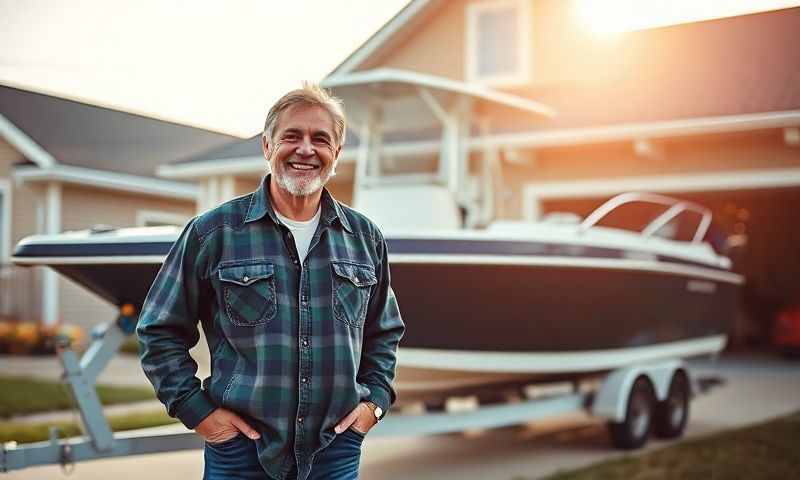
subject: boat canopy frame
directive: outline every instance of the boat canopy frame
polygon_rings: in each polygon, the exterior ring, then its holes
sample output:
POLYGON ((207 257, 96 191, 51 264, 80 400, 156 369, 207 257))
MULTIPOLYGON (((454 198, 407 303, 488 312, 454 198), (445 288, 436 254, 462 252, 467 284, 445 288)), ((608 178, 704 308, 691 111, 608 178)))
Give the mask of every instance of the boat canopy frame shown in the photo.
POLYGON ((666 196, 657 194, 637 192, 628 192, 616 196, 607 201, 585 218, 579 227, 579 233, 584 233, 596 225, 605 217, 613 211, 623 205, 636 202, 649 203, 668 206, 665 211, 645 226, 639 233, 645 238, 650 238, 671 221, 684 212, 690 211, 700 214, 701 218, 691 241, 692 244, 700 244, 710 227, 712 216, 710 209, 693 202, 681 200, 666 196))
MULTIPOLYGON (((354 175, 353 203, 358 209, 360 192, 364 190, 398 183, 398 175, 385 175, 380 168, 386 135, 394 129, 399 132, 431 124, 441 128, 439 147, 438 168, 435 174, 413 175, 412 183, 421 181, 446 187, 456 204, 467 211, 466 227, 489 223, 489 207, 494 200, 494 188, 490 180, 485 179, 481 186, 481 201, 475 200, 475 193, 463 188, 467 180, 471 126, 478 125, 481 136, 489 132, 489 118, 477 116, 475 108, 478 104, 487 104, 497 108, 549 119, 557 115, 556 110, 542 103, 475 84, 401 69, 380 68, 328 77, 321 84, 346 102, 348 118, 359 138, 354 175)), ((499 157, 485 150, 485 164, 496 163, 499 157)), ((497 169, 486 165, 480 175, 485 176, 497 169)))

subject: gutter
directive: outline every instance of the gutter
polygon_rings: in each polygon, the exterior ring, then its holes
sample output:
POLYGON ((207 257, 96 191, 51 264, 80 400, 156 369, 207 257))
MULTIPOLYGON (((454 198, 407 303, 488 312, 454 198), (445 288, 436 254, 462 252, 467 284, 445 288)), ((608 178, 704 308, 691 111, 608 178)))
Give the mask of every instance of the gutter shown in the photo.
POLYGON ((194 201, 198 199, 198 187, 194 185, 168 180, 78 167, 61 165, 57 165, 49 168, 41 168, 29 166, 22 166, 14 168, 13 173, 14 178, 23 182, 52 182, 52 181, 110 189, 140 194, 194 201))

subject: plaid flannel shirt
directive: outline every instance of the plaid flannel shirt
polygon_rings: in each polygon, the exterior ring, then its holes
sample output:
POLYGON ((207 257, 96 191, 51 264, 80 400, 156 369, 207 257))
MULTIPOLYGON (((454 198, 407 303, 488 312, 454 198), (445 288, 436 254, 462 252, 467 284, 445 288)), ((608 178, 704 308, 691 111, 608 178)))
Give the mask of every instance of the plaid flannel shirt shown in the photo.
POLYGON ((323 190, 320 221, 304 263, 300 263, 290 231, 279 222, 270 203, 268 175, 257 191, 228 202, 191 220, 170 251, 145 300, 137 327, 143 369, 170 414, 192 429, 219 406, 242 415, 262 436, 257 442, 260 462, 271 478, 283 478, 296 461, 300 479, 307 477, 315 454, 335 438, 333 427, 361 401, 371 401, 387 411, 396 398, 392 385, 395 373, 396 350, 404 328, 390 281, 386 243, 380 231, 366 217, 337 202, 327 190, 323 190), (197 320, 203 327, 211 354, 211 375, 202 382, 196 377, 197 365, 187 352, 199 340, 197 320))

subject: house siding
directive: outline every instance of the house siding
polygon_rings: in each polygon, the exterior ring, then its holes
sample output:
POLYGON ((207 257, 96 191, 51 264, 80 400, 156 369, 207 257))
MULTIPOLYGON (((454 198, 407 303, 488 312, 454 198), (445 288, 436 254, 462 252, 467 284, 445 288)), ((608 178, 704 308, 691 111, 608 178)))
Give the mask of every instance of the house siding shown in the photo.
POLYGON ((11 175, 12 171, 12 165, 17 162, 24 161, 23 155, 16 150, 13 146, 0 137, 0 177, 8 179, 11 175))
POLYGON ((234 189, 235 193, 235 196, 239 196, 247 194, 256 190, 261 182, 261 178, 244 178, 236 177, 235 180, 235 185, 234 189))
POLYGON ((178 214, 190 217, 194 215, 195 207, 194 201, 187 201, 167 199, 150 196, 138 195, 96 188, 65 185, 62 188, 62 231, 81 230, 100 224, 119 228, 136 226, 136 215, 139 210, 150 210, 178 214))
MULTIPOLYGON (((191 217, 195 212, 195 204, 191 201, 183 201, 136 195, 101 189, 62 185, 62 231, 83 230, 98 224, 108 225, 116 228, 136 226, 136 215, 139 210, 152 210, 173 213, 191 217)), ((112 320, 117 316, 117 308, 64 277, 59 277, 59 319, 63 322, 79 325, 88 331, 95 325, 112 320)))
MULTIPOLYGON (((14 164, 25 161, 24 156, 6 141, 0 138, 0 179, 5 180, 9 188, 10 198, 3 201, 11 201, 11 211, 9 245, 8 251, 11 256, 17 242, 23 238, 37 233, 37 205, 41 204, 42 191, 34 186, 17 184, 12 177, 14 164)), ((41 316, 41 276, 44 268, 26 268, 9 265, 10 259, 3 258, 2 263, 0 283, 0 315, 21 320, 37 321, 41 316)))
POLYGON ((352 205, 353 187, 352 175, 347 178, 338 178, 334 181, 330 181, 326 186, 326 187, 336 200, 347 205, 352 205))
POLYGON ((506 185, 511 191, 502 208, 502 218, 508 219, 523 218, 523 190, 527 184, 535 182, 559 182, 620 179, 647 176, 707 174, 718 172, 742 172, 786 168, 800 168, 800 148, 785 145, 780 129, 760 132, 678 138, 654 142, 655 147, 662 153, 654 157, 638 156, 634 151, 633 142, 542 149, 524 151, 522 156, 531 160, 523 164, 504 164, 503 171, 506 185))
POLYGON ((14 245, 21 239, 37 232, 37 221, 36 204, 42 201, 42 190, 34 186, 15 183, 12 177, 13 171, 13 164, 24 161, 24 156, 8 143, 0 139, 0 178, 7 180, 10 184, 12 207, 11 234, 11 240, 14 245))
POLYGON ((406 32, 398 43, 391 45, 358 67, 357 70, 367 70, 381 67, 409 70, 463 81, 465 68, 464 58, 465 43, 465 8, 469 1, 456 0, 446 2, 446 7, 442 8, 431 18, 416 27, 413 32, 406 32))
MULTIPOLYGON (((558 84, 559 82, 586 79, 587 72, 605 74, 608 68, 599 68, 608 63, 608 56, 618 47, 617 43, 600 41, 595 37, 591 37, 576 19, 571 3, 560 0, 530 0, 528 10, 530 17, 527 23, 530 27, 532 48, 529 49, 529 69, 530 85, 558 84)), ((356 70, 360 71, 378 68, 396 68, 440 76, 460 81, 466 81, 467 21, 468 5, 486 3, 479 0, 456 0, 447 2, 442 8, 426 21, 414 26, 412 31, 403 32, 400 39, 389 42, 376 54, 360 65, 356 70)))
POLYGON ((800 148, 787 146, 783 141, 781 131, 777 130, 731 135, 702 136, 652 141, 653 147, 662 152, 653 157, 638 156, 634 151, 633 142, 544 149, 535 152, 534 167, 513 172, 523 176, 526 181, 558 181, 633 177, 638 176, 695 174, 715 172, 778 168, 800 167, 800 148))
POLYGON ((590 83, 627 73, 626 66, 642 61, 637 56, 648 50, 640 45, 631 45, 625 42, 625 34, 602 37, 593 32, 582 23, 573 2, 565 2, 561 0, 535 0, 532 5, 532 34, 529 64, 532 70, 530 86, 539 86, 590 83))

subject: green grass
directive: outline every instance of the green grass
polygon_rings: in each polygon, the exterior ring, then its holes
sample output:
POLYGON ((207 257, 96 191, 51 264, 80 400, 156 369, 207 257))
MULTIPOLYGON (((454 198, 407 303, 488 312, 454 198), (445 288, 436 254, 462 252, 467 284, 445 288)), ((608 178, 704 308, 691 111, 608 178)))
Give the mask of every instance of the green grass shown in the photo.
POLYGON ((629 480, 680 479, 800 479, 800 412, 792 414, 763 424, 721 433, 698 439, 690 440, 674 445, 642 454, 604 462, 575 471, 560 473, 550 476, 546 480, 590 480, 623 479, 629 480))
MULTIPOLYGON (((11 416, 59 410, 71 409, 74 403, 66 386, 58 382, 10 376, 0 376, 0 418, 7 418, 11 416)), ((101 403, 107 405, 155 399, 155 395, 152 389, 144 387, 123 387, 98 385, 97 390, 101 403)))
MULTIPOLYGON (((19 443, 29 443, 47 440, 49 436, 49 430, 52 425, 59 428, 61 438, 70 437, 81 435, 82 432, 77 423, 73 422, 22 423, 16 422, 0 422, 0 443, 8 441, 15 441, 19 443)), ((120 431, 166 425, 178 422, 164 412, 148 412, 109 417, 109 423, 113 431, 120 431)))

